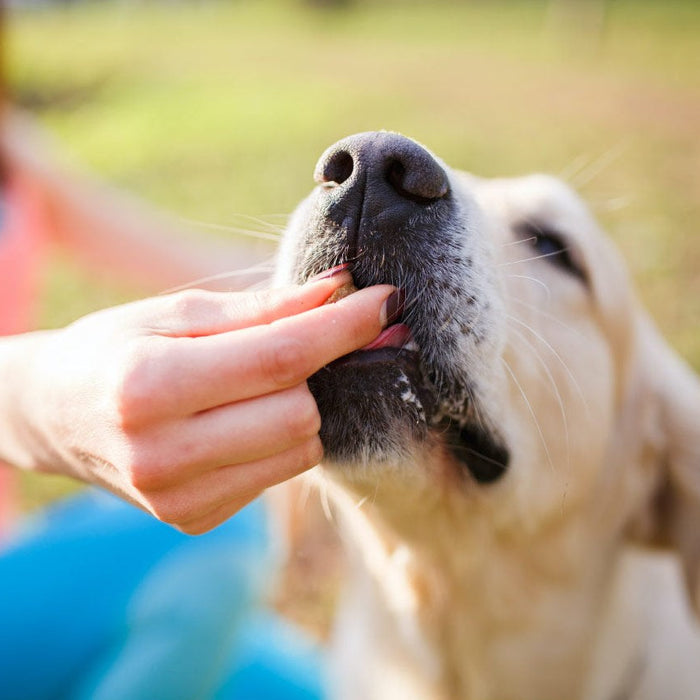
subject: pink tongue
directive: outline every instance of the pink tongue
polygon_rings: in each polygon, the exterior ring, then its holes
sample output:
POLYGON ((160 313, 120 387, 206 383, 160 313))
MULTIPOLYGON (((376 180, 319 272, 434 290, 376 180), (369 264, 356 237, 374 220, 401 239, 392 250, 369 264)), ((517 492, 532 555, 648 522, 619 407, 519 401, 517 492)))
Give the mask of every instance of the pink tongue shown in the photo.
POLYGON ((362 348, 362 350, 374 350, 388 347, 401 348, 408 343, 411 338, 410 328, 404 324, 395 324, 385 329, 375 340, 362 348))

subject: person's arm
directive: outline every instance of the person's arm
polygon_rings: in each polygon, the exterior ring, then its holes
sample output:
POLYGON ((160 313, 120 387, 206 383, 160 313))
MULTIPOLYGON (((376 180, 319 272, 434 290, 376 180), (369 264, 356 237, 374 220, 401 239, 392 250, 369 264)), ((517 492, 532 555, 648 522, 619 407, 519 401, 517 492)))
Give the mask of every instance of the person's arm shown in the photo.
POLYGON ((174 219, 154 210, 126 193, 81 173, 74 167, 66 165, 48 134, 30 117, 16 110, 7 109, 0 134, 0 147, 7 171, 24 181, 41 199, 49 215, 51 234, 58 243, 68 249, 90 266, 119 280, 128 280, 149 291, 161 291, 214 275, 249 268, 260 268, 251 274, 235 274, 225 279, 223 289, 241 289, 267 278, 266 260, 272 253, 271 247, 251 246, 229 241, 216 241, 206 236, 198 236, 174 219))
POLYGON ((333 304, 323 305, 335 290, 350 279, 346 271, 334 277, 264 294, 189 291, 140 301, 91 314, 64 329, 0 339, 0 458, 21 468, 57 472, 99 484, 188 533, 202 533, 222 522, 268 487, 292 477, 319 462, 322 455, 319 412, 305 379, 334 359, 370 343, 392 319, 396 297, 391 286, 365 288, 333 304))

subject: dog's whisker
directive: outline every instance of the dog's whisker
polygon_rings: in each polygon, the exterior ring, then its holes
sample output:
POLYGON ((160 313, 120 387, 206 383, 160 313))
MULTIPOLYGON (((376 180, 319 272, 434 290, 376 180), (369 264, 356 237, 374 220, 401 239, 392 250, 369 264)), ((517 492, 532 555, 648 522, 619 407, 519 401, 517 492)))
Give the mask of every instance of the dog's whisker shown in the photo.
POLYGON ((581 171, 574 177, 570 181, 572 186, 577 189, 581 189, 587 185, 607 168, 616 160, 621 157, 631 144, 629 137, 624 137, 615 145, 610 148, 592 163, 581 171))
POLYGON ((243 277, 250 275, 257 275, 265 273, 271 273, 275 264, 271 262, 267 263, 262 263, 241 269, 223 272, 196 279, 183 284, 175 286, 159 292, 160 295, 165 295, 194 288, 214 282, 243 277))
POLYGON ((517 328, 511 327, 510 330, 514 333, 521 343, 527 347, 543 370, 551 385, 557 402, 562 420, 565 441, 566 463, 567 471, 570 467, 570 440, 568 420, 564 403, 557 383, 549 368, 538 350, 517 328))
POLYGON ((218 230, 245 236, 261 240, 266 240, 279 242, 283 232, 282 228, 276 231, 269 230, 265 231, 260 231, 248 228, 239 227, 231 225, 212 223, 187 219, 182 219, 185 223, 202 228, 206 228, 214 230, 218 230))
POLYGON ((277 214, 253 216, 254 215, 243 214, 239 213, 234 215, 234 218, 255 224, 272 233, 283 233, 285 229, 290 216, 289 214, 277 214), (276 223, 266 220, 268 218, 274 218, 282 218, 285 223, 276 223))
POLYGON ((503 248, 508 247, 524 244, 532 243, 536 241, 536 237, 531 237, 523 238, 505 243, 501 243, 499 247, 503 248))
POLYGON ((475 400, 473 389, 467 386, 467 393, 469 397, 470 404, 473 416, 479 428, 483 431, 489 430, 479 408, 480 403, 475 400))
POLYGON ((327 481, 324 473, 323 478, 319 479, 318 488, 319 497, 323 513, 327 521, 331 523, 334 522, 333 513, 330 504, 327 481))
POLYGON ((500 362, 505 368, 509 374, 522 397, 531 416, 537 430, 544 449, 547 461, 552 471, 555 471, 555 467, 541 426, 534 410, 522 386, 505 358, 499 357, 500 362))
POLYGON ((567 364, 553 346, 539 333, 528 324, 515 317, 507 313, 507 318, 523 327, 532 334, 547 347, 561 365, 567 374, 575 388, 586 410, 588 416, 590 417, 590 408, 581 389, 580 385, 576 378, 571 371, 567 364))
POLYGON ((377 482, 374 489, 371 502, 372 505, 376 504, 378 495, 379 483, 377 482))
POLYGON ((551 303, 551 292, 548 286, 541 280, 537 278, 531 276, 518 274, 508 273, 507 276, 509 277, 529 280, 536 283, 542 287, 545 291, 547 295, 547 303, 551 303))
POLYGON ((558 175, 559 179, 569 183, 579 173, 590 164, 591 158, 589 154, 581 154, 575 158, 566 166, 562 170, 558 175))
POLYGON ((605 199, 591 199, 589 202, 591 208, 595 211, 610 212, 619 211, 628 207, 635 201, 635 198, 631 196, 618 196, 616 197, 609 197, 605 199))
POLYGON ((367 496, 363 496, 360 500, 355 503, 355 508, 359 510, 360 509, 362 508, 369 499, 369 497, 367 496))
POLYGON ((290 214, 280 213, 276 214, 267 214, 263 216, 255 216, 244 214, 237 214, 238 217, 258 224, 273 231, 282 233, 285 230, 287 221, 289 220, 290 214), (274 218, 282 219, 284 223, 282 224, 277 224, 265 219, 274 218))
POLYGON ((513 261, 509 261, 497 264, 496 267, 506 267, 532 261, 534 261, 560 255, 569 249, 567 247, 563 247, 561 250, 557 250, 552 252, 520 259, 513 261))
POLYGON ((475 456, 488 463, 496 466, 500 468, 502 464, 482 451, 467 445, 462 442, 452 442, 448 440, 444 440, 444 445, 449 448, 450 447, 463 451, 475 456))
POLYGON ((561 319, 533 304, 531 304, 523 300, 511 295, 509 298, 509 302, 513 302, 521 305, 542 316, 548 320, 553 322, 582 340, 586 338, 580 331, 565 323, 561 319))

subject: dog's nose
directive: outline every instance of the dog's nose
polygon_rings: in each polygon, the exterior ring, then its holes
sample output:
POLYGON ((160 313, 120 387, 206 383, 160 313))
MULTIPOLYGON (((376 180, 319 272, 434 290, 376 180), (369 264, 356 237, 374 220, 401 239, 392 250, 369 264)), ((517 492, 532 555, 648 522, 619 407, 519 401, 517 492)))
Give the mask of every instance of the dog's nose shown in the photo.
POLYGON ((369 132, 352 136, 338 142, 324 152, 315 168, 314 179, 325 189, 329 216, 339 224, 348 223, 348 217, 365 219, 380 215, 389 216, 395 222, 409 217, 419 207, 424 207, 445 198, 449 192, 449 182, 445 171, 431 154, 417 143, 398 134, 382 132, 369 132))

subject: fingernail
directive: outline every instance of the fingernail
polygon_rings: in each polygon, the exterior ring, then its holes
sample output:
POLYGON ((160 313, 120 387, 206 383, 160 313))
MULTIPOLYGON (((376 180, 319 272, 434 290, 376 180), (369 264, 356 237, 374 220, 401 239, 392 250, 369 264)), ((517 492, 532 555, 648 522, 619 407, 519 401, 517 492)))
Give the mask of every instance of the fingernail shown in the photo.
POLYGON ((383 329, 398 321, 403 314, 405 301, 405 294, 402 289, 397 289, 388 296, 384 303, 380 312, 380 323, 383 329))
POLYGON ((350 263, 343 263, 320 273, 308 279, 306 283, 310 283, 332 278, 335 277, 343 272, 348 269, 350 263))

